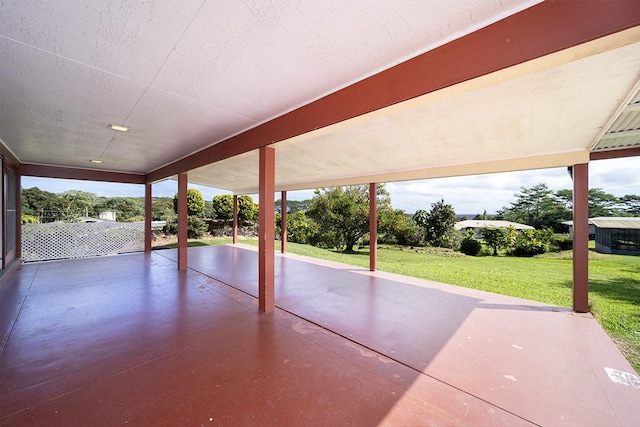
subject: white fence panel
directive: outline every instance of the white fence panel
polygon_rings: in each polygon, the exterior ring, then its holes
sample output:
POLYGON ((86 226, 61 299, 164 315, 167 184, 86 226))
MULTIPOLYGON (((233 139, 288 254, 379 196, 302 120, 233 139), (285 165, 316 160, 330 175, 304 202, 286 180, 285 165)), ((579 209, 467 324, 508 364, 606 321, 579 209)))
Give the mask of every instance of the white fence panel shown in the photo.
POLYGON ((111 222, 83 223, 58 223, 32 224, 22 224, 22 258, 24 262, 64 259, 83 258, 140 251, 144 251, 144 222, 119 223, 111 222))

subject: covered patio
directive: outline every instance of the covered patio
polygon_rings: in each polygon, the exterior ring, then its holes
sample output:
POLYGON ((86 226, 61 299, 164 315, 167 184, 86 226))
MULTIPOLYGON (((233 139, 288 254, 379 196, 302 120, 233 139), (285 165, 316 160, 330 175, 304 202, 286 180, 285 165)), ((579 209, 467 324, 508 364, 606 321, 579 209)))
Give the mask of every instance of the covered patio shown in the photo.
POLYGON ((286 254, 276 256, 276 309, 267 315, 257 313, 257 249, 242 245, 189 248, 190 269, 183 271, 176 269, 177 250, 162 250, 151 253, 23 265, 2 289, 2 344, 0 425, 516 425, 634 425, 639 418, 638 384, 624 383, 624 373, 634 372, 592 316, 539 303, 286 254))
POLYGON ((588 313, 588 162, 640 154, 640 3, 633 0, 386 1, 309 3, 160 1, 156 2, 67 2, 57 8, 48 3, 5 2, 0 21, 0 97, 2 349, 1 424, 67 425, 88 424, 398 424, 578 424, 629 425, 638 419, 638 391, 627 375, 631 368, 588 313), (370 206, 372 252, 370 272, 274 252, 274 194, 337 185, 368 184, 373 195, 376 183, 556 167, 567 168, 573 179, 574 238, 573 311, 375 272, 375 197, 370 206), (145 253, 24 265, 21 258, 21 177, 25 176, 138 184, 145 187, 145 253), (187 190, 189 183, 224 189, 236 195, 260 194, 260 247, 187 248, 187 190), (176 251, 151 252, 152 185, 167 178, 177 180, 179 245, 176 251))

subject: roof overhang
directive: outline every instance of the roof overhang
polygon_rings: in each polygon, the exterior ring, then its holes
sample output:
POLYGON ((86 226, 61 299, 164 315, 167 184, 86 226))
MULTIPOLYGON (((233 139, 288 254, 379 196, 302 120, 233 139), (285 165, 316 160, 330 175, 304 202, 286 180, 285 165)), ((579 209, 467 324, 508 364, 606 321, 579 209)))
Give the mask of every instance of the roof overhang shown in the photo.
POLYGON ((101 12, 102 18, 127 12, 129 21, 141 20, 135 28, 96 20, 92 9, 73 4, 52 12, 41 5, 27 9, 10 4, 0 20, 1 73, 0 138, 6 152, 23 164, 22 173, 28 175, 153 182, 188 172, 190 182, 242 193, 258 192, 258 147, 271 146, 276 150, 276 191, 370 182, 382 182, 566 166, 618 155, 637 155, 639 122, 640 2, 629 0, 603 2, 598 0, 485 2, 481 4, 460 0, 444 3, 434 0, 415 5, 372 3, 363 16, 358 5, 342 4, 339 9, 313 6, 320 17, 301 25, 302 8, 282 5, 269 11, 275 16, 247 15, 244 4, 224 5, 228 23, 211 28, 210 21, 221 14, 211 5, 198 8, 189 2, 175 18, 173 2, 139 10, 110 9, 101 12), (319 37, 303 38, 312 29, 324 35, 329 25, 345 47, 319 37), (131 126, 129 133, 115 133, 105 126, 107 121, 131 126), (275 36, 264 20, 298 33, 275 36), (269 53, 259 51, 261 36, 272 42, 269 53), (86 167, 90 158, 106 159, 103 164, 86 167), (291 68, 298 70, 296 82, 286 79, 291 68), (361 14, 357 26, 344 17, 361 14), (117 46, 129 61, 113 55, 117 46), (365 44, 348 46, 350 37, 365 44), (435 25, 442 32, 435 37, 430 32, 435 25), (238 50, 227 49, 222 36, 238 50), (146 40, 139 32, 149 31, 146 40))
MULTIPOLYGON (((280 191, 375 182, 386 182, 568 166, 589 162, 593 147, 600 147, 611 131, 605 125, 621 114, 637 109, 624 108, 631 92, 637 98, 640 63, 640 28, 637 27, 520 64, 350 119, 272 144, 276 151, 276 189, 280 191)), ((258 152, 255 150, 189 171, 190 181, 241 193, 257 193, 258 152)), ((623 148, 633 149, 633 141, 623 148)))

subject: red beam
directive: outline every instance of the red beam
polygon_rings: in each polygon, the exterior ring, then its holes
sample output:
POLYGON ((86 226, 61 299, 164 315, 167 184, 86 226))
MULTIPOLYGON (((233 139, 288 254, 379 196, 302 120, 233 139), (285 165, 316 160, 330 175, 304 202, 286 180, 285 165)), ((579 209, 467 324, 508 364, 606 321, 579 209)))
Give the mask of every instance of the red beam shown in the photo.
POLYGON ((188 241, 187 242, 188 224, 187 193, 188 177, 186 173, 182 173, 178 175, 178 269, 182 271, 186 270, 188 265, 187 257, 188 241))
POLYGON ((275 222, 274 213, 275 205, 274 201, 275 181, 275 150, 270 147, 261 147, 259 154, 259 279, 259 310, 264 313, 272 311, 274 308, 275 256, 274 252, 275 222))
POLYGON ((588 164, 579 164, 573 166, 573 305, 574 311, 583 313, 589 311, 588 296, 588 196, 588 164))
POLYGON ((632 0, 604 1, 600 0, 568 0, 543 2, 477 31, 377 74, 222 142, 210 141, 214 145, 148 174, 147 181, 152 182, 228 158, 404 101, 429 93, 611 34, 640 25, 640 1, 632 0))
POLYGON ((17 167, 21 166, 21 164, 19 160, 15 157, 11 151, 7 149, 5 145, 1 142, 0 143, 0 155, 2 158, 5 164, 10 166, 17 167))
POLYGON ((145 175, 141 174, 123 173, 97 170, 51 166, 32 164, 22 164, 21 169, 23 176, 28 176, 63 179, 89 180, 93 181, 108 182, 138 184, 145 184, 145 175))
POLYGON ((22 254, 21 250, 22 244, 22 222, 21 218, 22 214, 22 205, 21 201, 22 199, 21 194, 22 190, 21 179, 21 168, 16 168, 15 173, 16 185, 14 190, 15 204, 16 214, 15 223, 16 237, 15 258, 21 258, 22 254))
MULTIPOLYGON (((7 267, 9 262, 6 256, 7 251, 6 238, 1 237, 7 235, 7 211, 6 207, 7 195, 8 195, 6 190, 7 184, 6 173, 7 175, 7 162, 3 158, 0 174, 0 204, 1 222, 0 227, 1 229, 0 244, 2 255, 2 270, 7 267)), ((1 143, 0 147, 3 147, 1 143)))
POLYGON ((617 150, 600 151, 590 152, 590 160, 600 160, 620 158, 640 156, 640 147, 632 147, 634 148, 615 149, 617 150))

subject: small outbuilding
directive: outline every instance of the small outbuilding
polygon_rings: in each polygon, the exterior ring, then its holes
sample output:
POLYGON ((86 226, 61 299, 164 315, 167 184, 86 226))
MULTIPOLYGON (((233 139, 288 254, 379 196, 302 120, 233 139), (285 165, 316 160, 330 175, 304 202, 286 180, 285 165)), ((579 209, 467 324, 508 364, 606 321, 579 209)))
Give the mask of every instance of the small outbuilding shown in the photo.
MULTIPOLYGON (((588 232, 589 240, 594 240, 595 238, 595 225, 589 221, 588 226, 588 232)), ((569 235, 573 240, 573 221, 565 221, 561 223, 569 227, 569 235)))
POLYGON ((595 235, 596 251, 603 253, 627 255, 640 255, 640 217, 596 217, 588 220, 595 228, 595 235))

